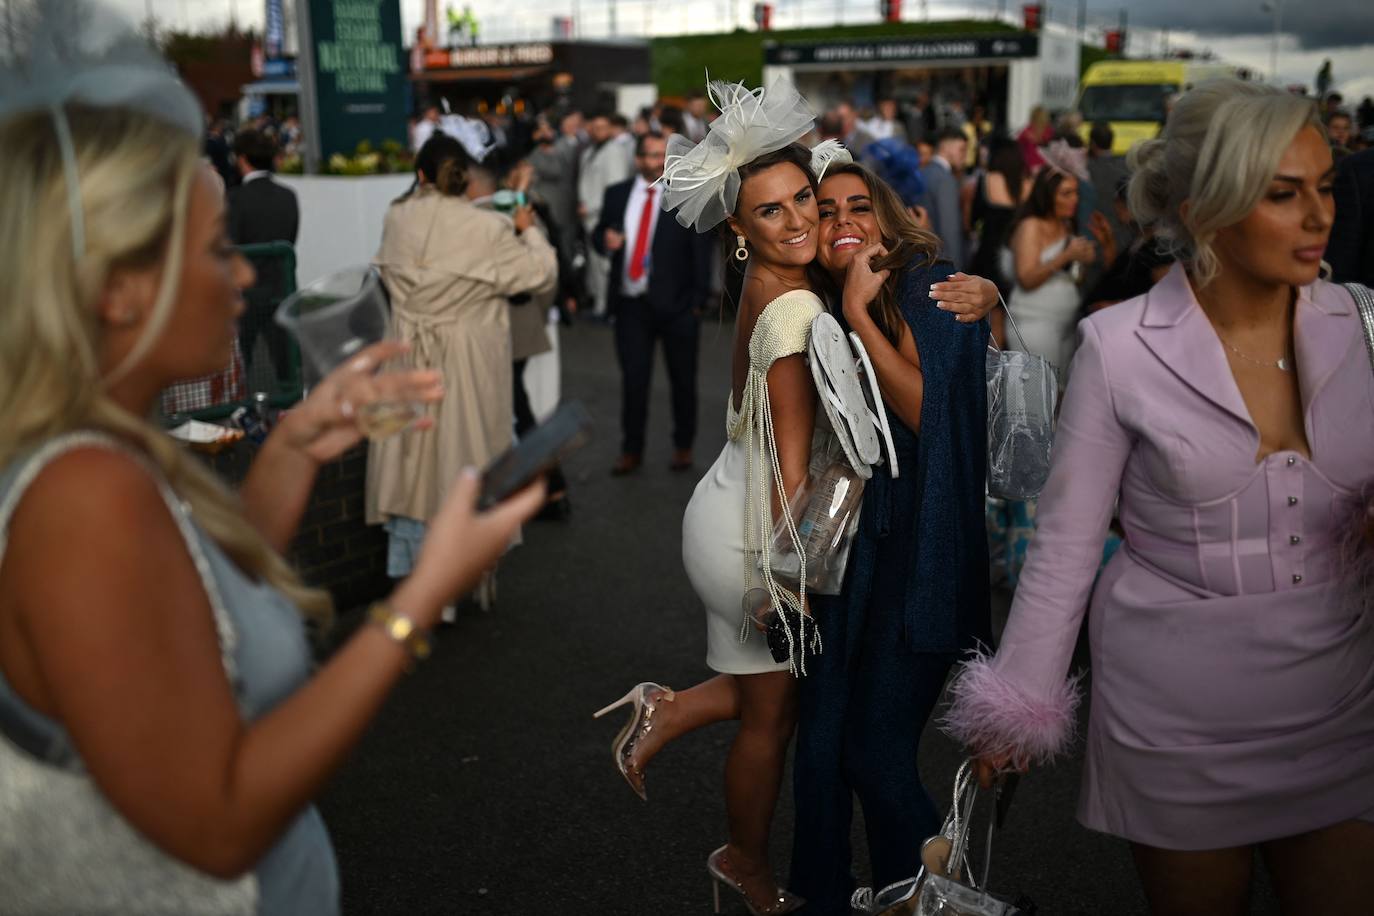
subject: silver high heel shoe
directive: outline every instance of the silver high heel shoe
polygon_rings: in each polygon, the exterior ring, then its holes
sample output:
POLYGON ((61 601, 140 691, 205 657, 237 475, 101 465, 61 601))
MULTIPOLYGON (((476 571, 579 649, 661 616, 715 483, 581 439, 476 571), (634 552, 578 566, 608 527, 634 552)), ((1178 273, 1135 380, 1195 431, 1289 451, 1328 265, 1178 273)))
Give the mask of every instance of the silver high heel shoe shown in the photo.
POLYGON ((671 689, 652 682, 644 682, 635 686, 623 697, 595 713, 593 718, 598 718, 624 705, 633 704, 629 719, 612 743, 613 758, 620 774, 641 799, 647 801, 647 794, 643 786, 644 773, 631 762, 636 744, 652 730, 652 718, 660 701, 675 701, 675 692, 671 689), (651 698, 650 694, 658 691, 658 696, 651 698))
POLYGON ((720 889, 723 884, 741 895, 751 916, 776 916, 793 912, 799 909, 805 904, 805 900, 782 888, 777 888, 777 897, 762 906, 749 897, 742 884, 724 870, 722 866, 728 845, 717 849, 709 856, 706 864, 713 881, 714 913, 721 914, 720 889))

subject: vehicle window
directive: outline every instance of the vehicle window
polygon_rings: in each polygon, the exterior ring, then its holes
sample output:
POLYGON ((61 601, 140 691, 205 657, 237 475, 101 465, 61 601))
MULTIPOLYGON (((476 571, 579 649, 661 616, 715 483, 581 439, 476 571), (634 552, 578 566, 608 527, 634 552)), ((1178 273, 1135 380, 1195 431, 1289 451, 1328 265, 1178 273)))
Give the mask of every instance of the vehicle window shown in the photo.
POLYGON ((1169 95, 1177 91, 1177 87, 1171 84, 1136 84, 1132 85, 1097 85, 1084 87, 1079 109, 1085 122, 1104 121, 1140 121, 1163 122, 1165 114, 1165 101, 1169 95))

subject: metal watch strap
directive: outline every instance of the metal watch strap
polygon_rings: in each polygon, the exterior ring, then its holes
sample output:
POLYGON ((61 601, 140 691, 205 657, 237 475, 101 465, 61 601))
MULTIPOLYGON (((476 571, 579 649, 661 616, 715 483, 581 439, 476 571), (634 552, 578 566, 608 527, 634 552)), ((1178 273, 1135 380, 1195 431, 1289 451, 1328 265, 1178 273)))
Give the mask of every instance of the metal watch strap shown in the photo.
POLYGON ((431 655, 432 644, 429 634, 420 628, 410 618, 394 611, 386 601, 377 601, 371 605, 368 611, 369 621, 376 625, 391 639, 406 649, 414 661, 422 661, 431 655))

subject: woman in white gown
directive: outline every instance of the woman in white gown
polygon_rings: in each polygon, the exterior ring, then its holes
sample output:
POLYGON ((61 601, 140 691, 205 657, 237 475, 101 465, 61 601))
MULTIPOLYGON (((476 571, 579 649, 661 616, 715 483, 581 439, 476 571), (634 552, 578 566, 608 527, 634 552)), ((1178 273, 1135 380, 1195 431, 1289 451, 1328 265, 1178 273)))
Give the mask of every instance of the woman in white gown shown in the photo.
MULTIPOLYGON (((1091 239, 1075 235, 1081 165, 1066 146, 1053 145, 1043 152, 1047 163, 1037 175, 1030 194, 1013 221, 1008 247, 1002 251, 1002 274, 1015 282, 1008 304, 1026 349, 1045 358, 1058 370, 1061 389, 1065 383, 1076 342, 1075 332, 1080 308, 1080 294, 1074 274, 1075 265, 1093 262, 1098 255, 1091 239)), ((1014 336, 997 335, 1006 346, 1019 349, 1024 345, 1014 336)))
MULTIPOLYGON (((1075 274, 1098 257, 1092 240, 1075 234, 1080 181, 1088 178, 1081 152, 1058 140, 1041 151, 1045 164, 1036 176, 1030 193, 1012 221, 1008 247, 1002 250, 1002 273, 1015 283, 1007 305, 1020 337, 1009 333, 1001 315, 994 315, 993 331, 998 343, 1010 349, 1021 349, 1046 358, 1057 371, 1058 389, 1063 392, 1077 341, 1076 330, 1080 313, 1080 293, 1075 274)), ((1016 586, 1034 528, 1035 501, 989 501, 991 538, 999 546, 993 551, 1010 587, 1016 586)), ((1094 234, 1101 234, 1101 226, 1093 225, 1094 234)))

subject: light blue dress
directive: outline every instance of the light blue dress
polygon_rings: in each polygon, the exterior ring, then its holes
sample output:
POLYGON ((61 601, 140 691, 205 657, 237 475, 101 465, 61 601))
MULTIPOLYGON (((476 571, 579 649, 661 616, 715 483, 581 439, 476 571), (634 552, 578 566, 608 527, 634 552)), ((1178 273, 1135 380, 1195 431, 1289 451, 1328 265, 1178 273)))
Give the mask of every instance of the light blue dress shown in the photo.
MULTIPOLYGON (((189 512, 159 477, 158 482, 187 543, 215 613, 223 660, 241 714, 247 722, 259 719, 297 690, 307 679, 312 659, 298 611, 281 592, 267 584, 251 581, 195 523, 189 512)), ((339 912, 339 880, 332 846, 318 811, 311 805, 300 814, 254 869, 256 912, 265 916, 330 916, 339 912)), ((47 765, 71 773, 84 774, 83 765, 62 725, 36 712, 18 697, 0 670, 0 740, 47 765)), ((72 448, 99 446, 134 454, 125 446, 97 433, 75 433, 52 442, 0 471, 0 556, 4 549, 10 515, 23 491, 45 464, 72 448)), ((5 835, 7 827, 0 818, 0 848, 11 849, 18 838, 5 835)))

